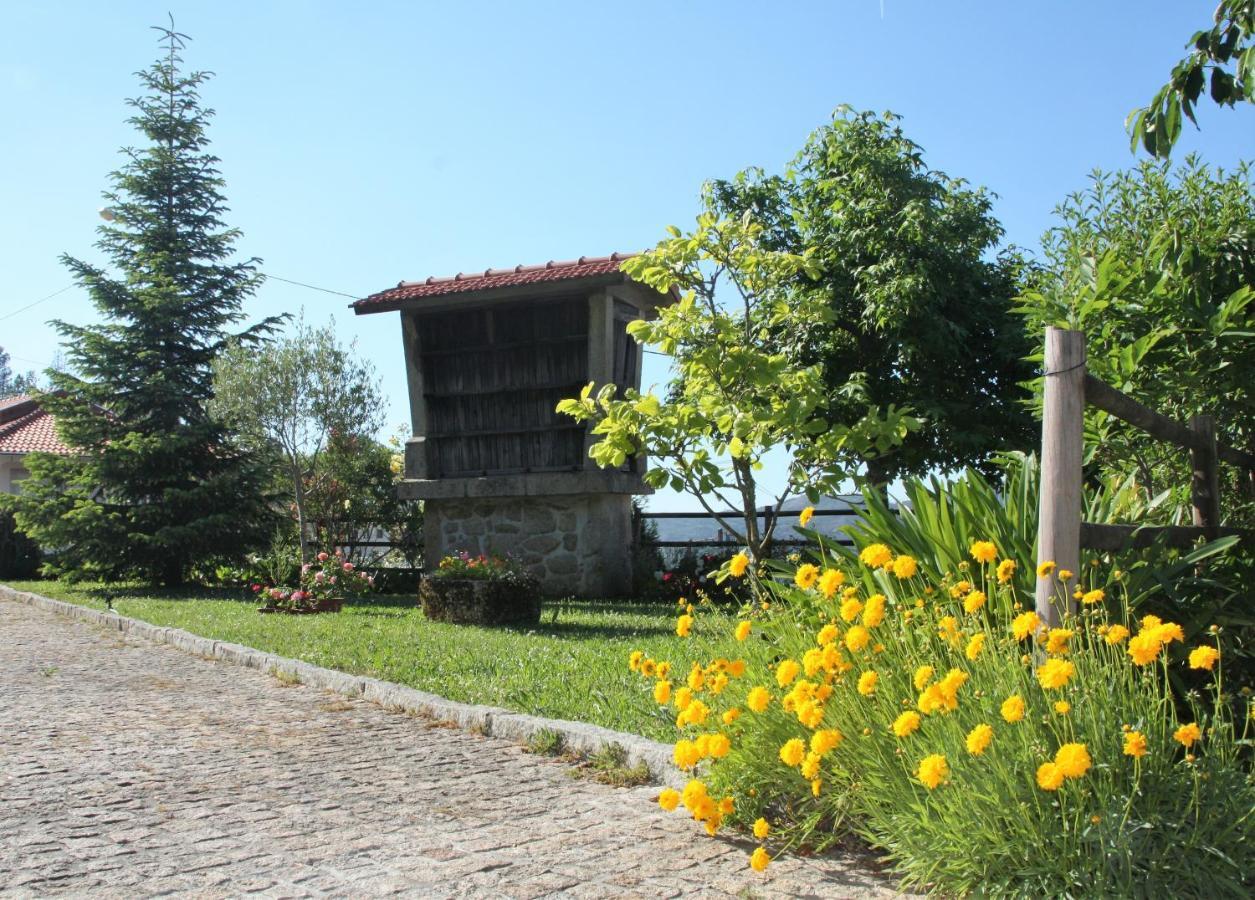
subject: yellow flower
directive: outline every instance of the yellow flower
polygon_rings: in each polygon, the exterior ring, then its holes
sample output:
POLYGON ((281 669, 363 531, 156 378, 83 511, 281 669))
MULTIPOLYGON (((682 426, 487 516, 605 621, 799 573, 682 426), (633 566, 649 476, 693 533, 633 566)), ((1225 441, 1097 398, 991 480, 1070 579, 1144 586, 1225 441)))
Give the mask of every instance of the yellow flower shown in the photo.
POLYGON ((874 670, 869 670, 861 674, 858 680, 857 687, 858 692, 865 696, 869 696, 874 695, 879 676, 874 670))
POLYGON ((761 847, 757 847, 750 857, 750 865, 753 870, 760 872, 764 871, 768 866, 770 862, 770 858, 766 850, 761 847))
POLYGON ((834 625, 830 623, 821 628, 816 637, 816 641, 820 646, 835 642, 839 637, 839 629, 834 625))
POLYGON ((656 702, 660 705, 665 705, 669 702, 671 694, 671 683, 668 681, 657 681, 654 687, 653 695, 656 702))
POLYGON ((748 555, 742 551, 733 556, 729 563, 729 570, 731 575, 738 578, 743 577, 748 567, 750 561, 748 555))
POLYGON ((941 754, 932 754, 922 759, 919 765, 915 776, 930 790, 936 789, 949 774, 949 768, 945 756, 941 754))
POLYGON ((857 652, 865 648, 870 641, 870 634, 864 626, 854 625, 848 631, 845 637, 845 643, 848 649, 853 652, 857 652))
POLYGON ((969 641, 965 649, 966 658, 972 661, 976 661, 982 652, 987 635, 983 631, 974 635, 969 641))
POLYGON ((654 660, 647 658, 641 662, 639 671, 643 677, 653 677, 656 671, 656 664, 654 660))
POLYGON ((686 685, 675 692, 673 699, 675 707, 679 710, 684 710, 692 701, 692 692, 686 685))
POLYGON ((966 613, 970 614, 974 613, 984 606, 987 600, 987 595, 983 592, 975 589, 964 598, 964 609, 966 613))
POLYGON ((892 725, 892 732, 899 738, 907 737, 919 728, 921 724, 921 718, 919 714, 914 711, 906 711, 897 717, 892 725))
POLYGON ((1149 631, 1143 630, 1130 640, 1127 652, 1136 666, 1144 666, 1153 662, 1157 659, 1162 648, 1162 642, 1157 636, 1154 630, 1149 631))
POLYGON ((1046 689, 1057 689, 1065 686, 1074 674, 1076 668, 1072 662, 1065 660, 1054 658, 1046 661, 1037 671, 1037 678, 1042 687, 1046 689))
POLYGON ((733 707, 724 712, 721 718, 724 725, 731 725, 738 719, 741 714, 741 710, 737 707, 733 707))
POLYGON ((1023 698, 1017 694, 1009 697, 1002 703, 1000 711, 1004 720, 1009 723, 1015 723, 1022 720, 1025 712, 1025 706, 1023 698))
POLYGON ((1110 627, 1104 636, 1105 642, 1110 645, 1116 645, 1128 638, 1130 633, 1128 628, 1122 625, 1117 624, 1110 627))
POLYGON ((692 616, 688 614, 684 614, 679 617, 676 622, 675 631, 678 636, 687 638, 690 634, 691 630, 694 621, 692 616))
POLYGON ((1124 733, 1123 754, 1139 759, 1147 754, 1148 750, 1148 742, 1146 736, 1142 732, 1136 731, 1128 731, 1124 733))
POLYGON ((664 788, 660 793, 657 801, 660 807, 664 810, 670 812, 675 810, 679 804, 680 798, 679 792, 671 788, 664 788))
POLYGON ((949 592, 952 597, 957 599, 965 595, 973 589, 972 583, 966 580, 961 580, 951 587, 949 592))
POLYGON ((1189 655, 1189 666, 1194 669, 1203 669, 1211 671, 1221 655, 1215 648, 1208 646, 1201 646, 1194 649, 1189 655))
POLYGON ((1104 591, 1099 589, 1095 589, 1084 593, 1080 599, 1083 604, 1091 605, 1103 602, 1105 595, 1104 591))
POLYGON ((1022 641, 1029 637, 1034 635, 1041 626, 1041 621, 1036 612, 1030 611, 1018 615, 1012 622, 1012 632, 1017 641, 1022 641))
POLYGON ((998 582, 1004 584, 1010 581, 1017 569, 1017 565, 1015 561, 1011 559, 1004 559, 998 565, 996 572, 998 582))
POLYGON ((666 680, 669 676, 671 665, 669 662, 664 661, 657 664, 655 673, 657 678, 661 680, 666 680))
POLYGON ((752 627, 751 622, 747 620, 742 620, 737 624, 735 631, 735 636, 737 640, 743 642, 749 637, 752 627))
POLYGON ((997 548, 992 542, 986 541, 977 541, 970 546, 970 553, 973 558, 980 563, 987 564, 993 562, 997 556, 997 548))
POLYGON ((757 686, 748 693, 746 700, 746 704, 754 713, 761 713, 767 708, 771 700, 771 696, 766 687, 762 686, 757 686))
POLYGON ((676 742, 673 749, 673 759, 677 767, 683 770, 691 769, 701 760, 702 754, 693 742, 683 739, 676 742))
POLYGON ((885 611, 886 598, 881 594, 874 594, 868 598, 865 608, 863 611, 863 625, 868 628, 873 628, 878 626, 883 622, 885 611))
POLYGON ((805 746, 802 740, 798 738, 793 738, 786 742, 779 750, 779 758, 785 764, 791 767, 796 767, 801 764, 805 756, 806 751, 805 746))
POLYGON ((819 568, 813 564, 808 563, 798 567, 794 577, 794 581, 797 586, 804 590, 809 590, 814 586, 819 576, 819 568))
POLYGON ((818 754, 812 752, 807 754, 800 767, 800 773, 804 779, 811 780, 817 778, 820 772, 822 760, 818 754))
POLYGON ((735 802, 733 797, 729 796, 724 796, 719 803, 719 811, 722 816, 732 815, 735 809, 735 802))
POLYGON ((896 558, 892 564, 892 570, 894 574, 898 579, 903 580, 909 579, 917 573, 918 567, 917 561, 912 557, 907 555, 903 555, 896 558))
POLYGON ((1039 767, 1036 774, 1036 780, 1039 787, 1047 791, 1056 791, 1063 784, 1064 776, 1058 765, 1053 762, 1046 762, 1039 767))
POLYGON ((935 672, 934 667, 927 665, 922 665, 916 669, 913 678, 914 687, 918 690, 923 690, 924 688, 934 676, 935 672))
POLYGON ((1057 655, 1064 655, 1068 652, 1070 639, 1075 635, 1071 629, 1053 628, 1048 631, 1046 649, 1047 653, 1057 655))
POLYGON ((765 839, 768 835, 770 831, 770 826, 765 818, 760 817, 754 822, 753 829, 753 833, 756 839, 761 840, 765 839))
POLYGON ((644 656, 643 651, 635 650, 630 653, 628 664, 631 671, 637 671, 644 656))
POLYGON ((990 725, 981 723, 973 728, 966 737, 966 748, 971 755, 982 755, 992 741, 994 731, 990 725))
POLYGON ((1071 710, 1071 704, 1065 700, 1059 700, 1054 703, 1055 712, 1061 715, 1067 715, 1071 710))
POLYGON ((1174 731, 1173 738, 1187 748, 1191 747, 1195 742, 1201 739, 1201 730, 1197 723, 1190 723, 1180 727, 1174 731))
POLYGON ((727 674, 734 678, 738 678, 744 675, 747 664, 744 659, 737 659, 728 663, 727 670, 727 674))
POLYGON ((947 615, 943 617, 938 623, 938 627, 939 635, 950 643, 955 644, 961 637, 961 632, 958 626, 958 621, 956 617, 947 615))
POLYGON ((776 679, 779 686, 784 687, 790 684, 801 673, 801 666, 795 661, 791 659, 785 659, 779 665, 776 672, 776 679))
POLYGON ((844 738, 837 729, 825 729, 816 732, 811 736, 810 743, 811 752, 821 756, 826 754, 837 747, 844 738))
POLYGON ((1154 628, 1154 632, 1157 638, 1165 644, 1175 641, 1183 642, 1185 638, 1183 630, 1179 624, 1171 623, 1163 623, 1154 628))
POLYGON ((705 682, 705 677, 701 666, 696 663, 694 663, 687 677, 686 682, 687 686, 694 692, 700 692, 705 682))
POLYGON ((731 741, 727 736, 721 733, 717 733, 709 736, 709 740, 707 746, 707 755, 716 759, 725 757, 731 751, 731 741))
POLYGON ((802 660, 804 673, 808 678, 815 676, 823 666, 823 653, 818 647, 812 647, 805 652, 802 660))
POLYGON ((814 797, 819 797, 822 789, 822 780, 816 779, 811 781, 811 792, 814 797))
POLYGON ((1085 744, 1081 743, 1066 743, 1057 750, 1054 760, 1055 764, 1064 778, 1076 779, 1085 775, 1092 765, 1092 760, 1085 744))
POLYGON ((843 584, 845 576, 840 570, 832 569, 825 569, 819 581, 820 591, 826 599, 831 599, 834 595, 839 587, 843 584))
POLYGON ((1056 563, 1052 561, 1044 561, 1037 566, 1037 575, 1040 580, 1046 578, 1056 569, 1056 563))
POLYGON ((869 568, 878 569, 888 565, 893 559, 892 551, 885 545, 880 543, 874 543, 863 549, 860 553, 860 561, 869 568))
POLYGON ((863 605, 857 598, 851 597, 844 600, 840 607, 840 614, 843 620, 847 622, 851 622, 855 620, 863 609, 863 605))

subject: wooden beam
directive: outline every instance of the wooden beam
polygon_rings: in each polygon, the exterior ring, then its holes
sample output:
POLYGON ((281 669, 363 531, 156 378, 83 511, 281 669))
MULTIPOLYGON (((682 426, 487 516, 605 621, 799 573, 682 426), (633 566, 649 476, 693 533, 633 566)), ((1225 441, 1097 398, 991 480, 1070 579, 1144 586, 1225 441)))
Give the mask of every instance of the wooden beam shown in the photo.
POLYGON ((1205 529, 1210 539, 1220 523, 1220 512, 1217 450, 1214 417, 1199 414, 1191 419, 1190 428, 1200 445, 1191 450, 1192 477, 1191 492, 1194 525, 1205 529))
POLYGON ((1214 532, 1214 537, 1238 536, 1248 543, 1255 542, 1255 533, 1248 529, 1226 528, 1207 529, 1191 526, 1142 526, 1111 524, 1082 523, 1080 530, 1080 544, 1085 549, 1116 552, 1128 549, 1143 549, 1159 542, 1176 548, 1187 549, 1193 547, 1199 538, 1209 538, 1209 531, 1214 532))

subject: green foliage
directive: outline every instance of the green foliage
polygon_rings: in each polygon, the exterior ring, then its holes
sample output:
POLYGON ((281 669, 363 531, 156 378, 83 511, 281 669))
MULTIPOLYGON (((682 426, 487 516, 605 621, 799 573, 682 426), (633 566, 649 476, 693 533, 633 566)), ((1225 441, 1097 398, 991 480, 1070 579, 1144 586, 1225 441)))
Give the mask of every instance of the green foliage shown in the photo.
MULTIPOLYGON (((91 296, 104 324, 84 327, 57 321, 73 371, 49 371, 53 392, 39 396, 41 404, 56 417, 61 439, 82 453, 64 458, 37 453, 27 458, 30 474, 21 496, 8 501, 24 531, 52 552, 47 568, 69 575, 129 576, 168 583, 182 582, 197 561, 238 559, 267 535, 271 520, 263 498, 264 473, 251 457, 234 449, 223 426, 205 410, 212 393, 209 365, 230 337, 226 329, 243 318, 242 304, 259 283, 253 260, 228 263, 238 231, 223 226, 222 184, 205 132, 212 111, 201 108, 197 91, 208 75, 180 71, 182 36, 161 28, 166 54, 138 76, 147 94, 129 102, 136 112, 130 121, 149 143, 126 151, 127 163, 111 176, 112 188, 104 194, 115 218, 99 228, 98 248, 117 273, 65 255, 63 261, 91 296)), ((238 337, 245 342, 255 338, 274 323, 267 321, 238 337)))
POLYGON ((1011 310, 1022 262, 1014 251, 991 258, 1003 234, 991 211, 991 194, 927 167, 920 147, 908 139, 893 114, 855 113, 843 106, 828 124, 814 132, 784 176, 768 176, 755 168, 712 186, 716 210, 735 217, 748 210, 764 227, 760 242, 771 251, 807 254, 808 264, 792 275, 790 288, 827 310, 810 321, 781 323, 781 341, 794 367, 818 365, 829 393, 819 410, 829 422, 850 427, 863 418, 868 403, 885 409, 911 407, 923 422, 892 447, 868 446, 862 453, 872 483, 885 484, 900 474, 987 466, 992 453, 1030 448, 1037 436, 1030 413, 1019 401, 1028 397, 1019 384, 1031 377, 1022 325, 1011 310), (862 386, 856 393, 844 389, 853 382, 862 386))
POLYGON ((1169 82, 1158 91, 1149 105, 1132 111, 1126 121, 1134 153, 1139 143, 1152 156, 1168 158, 1179 136, 1184 116, 1197 126, 1194 109, 1205 88, 1213 102, 1222 107, 1232 107, 1241 102, 1255 102, 1255 0, 1222 0, 1215 10, 1213 28, 1194 33, 1187 46, 1191 53, 1174 66, 1169 82))
MULTIPOLYGON (((629 389, 617 398, 615 385, 587 386, 578 398, 561 401, 557 411, 595 423, 593 433, 601 437, 589 453, 602 467, 621 467, 630 456, 646 452, 658 462, 645 476, 647 484, 689 492, 758 558, 767 554, 777 522, 774 515, 761 528, 756 514, 760 501, 756 476, 765 454, 777 446, 787 449, 790 458, 784 492, 770 501, 776 510, 789 495, 834 490, 865 454, 885 452, 917 425, 902 407, 873 408, 864 403, 861 416, 848 422, 826 422, 821 412, 829 396, 818 365, 798 366, 788 353, 790 338, 827 325, 832 315, 826 304, 812 294, 788 290, 801 271, 814 271, 813 252, 787 253, 764 248, 762 227, 748 213, 736 218, 719 218, 710 208, 698 217, 696 230, 686 235, 675 228, 655 249, 625 261, 624 273, 661 292, 680 290, 683 299, 660 310, 656 320, 631 322, 628 330, 635 339, 674 357, 674 376, 665 399, 629 389), (721 513, 730 508, 742 513, 737 526, 721 513), (715 297, 722 281, 726 279, 728 296, 715 297)), ((853 377, 840 391, 852 406, 866 395, 860 380, 853 377)))
MULTIPOLYGON (((1194 414, 1214 415, 1220 441, 1245 450, 1255 446, 1255 351, 1255 194, 1246 165, 1231 173, 1213 170, 1192 156, 1179 168, 1145 162, 1135 169, 1117 173, 1094 173, 1089 188, 1070 196, 1055 210, 1062 223, 1043 238, 1044 263, 1021 306, 1040 361, 1045 325, 1058 325, 1085 332, 1089 371, 1153 409, 1184 423, 1194 414)), ((1189 455, 1171 445, 1149 441, 1142 432, 1091 407, 1086 418, 1087 465, 1094 478, 1135 474, 1146 503, 1166 490, 1170 497, 1152 510, 1161 524, 1189 521, 1189 455)), ((1231 525, 1255 525, 1255 504, 1246 474, 1222 465, 1222 510, 1231 525)))
MULTIPOLYGON (((214 395, 211 410, 238 430, 243 445, 258 454, 270 454, 281 461, 293 499, 303 560, 308 560, 315 536, 306 483, 314 473, 324 472, 322 456, 330 443, 345 442, 345 449, 335 451, 328 478, 335 481, 335 468, 353 468, 347 458, 352 440, 369 441, 382 424, 380 389, 371 363, 354 358, 352 346, 345 348, 338 341, 333 322, 319 329, 307 326, 302 317, 289 337, 275 341, 260 352, 241 344, 231 346, 213 363, 214 395)), ((355 485, 340 483, 348 493, 343 498, 352 504, 355 485)))
POLYGON ((0 398, 11 395, 23 393, 36 387, 38 381, 32 371, 25 374, 13 372, 9 364, 10 355, 0 346, 0 398))
POLYGON ((41 555, 38 546, 18 529, 11 513, 0 510, 0 578, 8 578, 17 579, 30 578, 37 574, 41 563, 41 555))

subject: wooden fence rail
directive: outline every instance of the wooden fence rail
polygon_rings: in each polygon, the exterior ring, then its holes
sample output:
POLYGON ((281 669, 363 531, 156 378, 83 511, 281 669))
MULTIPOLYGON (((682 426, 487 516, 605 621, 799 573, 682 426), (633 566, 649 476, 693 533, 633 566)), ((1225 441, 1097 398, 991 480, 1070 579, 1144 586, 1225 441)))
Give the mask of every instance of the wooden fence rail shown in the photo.
MULTIPOLYGON (((1200 537, 1211 539, 1232 534, 1251 540, 1251 532, 1220 527, 1219 482, 1218 462, 1223 461, 1247 470, 1249 479, 1255 480, 1255 455, 1217 443, 1214 417, 1195 415, 1186 426, 1141 404, 1087 372, 1085 341, 1082 332, 1048 327, 1045 344, 1038 562, 1053 561, 1058 569, 1080 573, 1080 548, 1108 551, 1147 546, 1157 541, 1179 546, 1190 546, 1200 537), (1193 526, 1145 527, 1081 522, 1084 410, 1088 403, 1142 430, 1151 437, 1181 447, 1191 453, 1193 526)), ((1036 580, 1036 612, 1049 628, 1058 625, 1064 613, 1074 611, 1075 605, 1066 586, 1061 586, 1056 575, 1036 580), (1065 599, 1062 609, 1058 603, 1060 594, 1065 599)))

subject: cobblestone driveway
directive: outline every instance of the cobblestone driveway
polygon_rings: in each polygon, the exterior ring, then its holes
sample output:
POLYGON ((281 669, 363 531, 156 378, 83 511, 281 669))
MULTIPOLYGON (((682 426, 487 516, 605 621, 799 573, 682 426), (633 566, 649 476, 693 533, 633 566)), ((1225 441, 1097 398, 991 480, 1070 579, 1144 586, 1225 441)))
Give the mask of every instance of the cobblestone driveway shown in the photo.
POLYGON ((286 686, 259 672, 199 658, 13 602, 0 601, 0 895, 145 896, 166 893, 213 897, 259 892, 265 896, 375 895, 532 897, 715 896, 893 896, 893 891, 856 860, 783 858, 760 876, 745 865, 751 843, 708 839, 680 814, 664 814, 652 803, 657 788, 622 790, 572 778, 567 765, 528 754, 506 741, 484 738, 304 686, 286 686))

